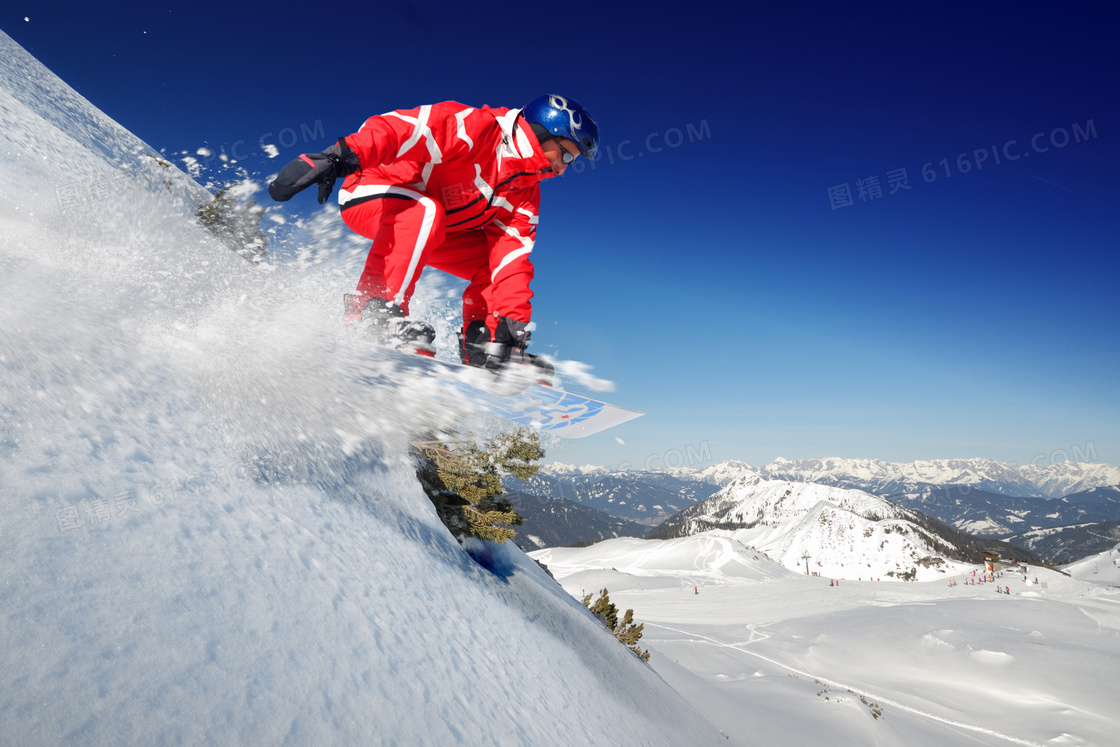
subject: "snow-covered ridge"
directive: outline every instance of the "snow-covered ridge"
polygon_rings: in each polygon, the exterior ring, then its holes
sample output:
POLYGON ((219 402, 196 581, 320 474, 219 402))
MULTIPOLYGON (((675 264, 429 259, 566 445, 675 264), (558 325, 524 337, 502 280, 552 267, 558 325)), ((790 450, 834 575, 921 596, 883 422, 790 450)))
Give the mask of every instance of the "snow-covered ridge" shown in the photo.
POLYGON ((10 179, 18 178, 22 189, 17 191, 11 181, 0 193, 0 210, 25 213, 37 210, 44 227, 53 224, 59 212, 72 213, 104 206, 120 195, 146 191, 146 198, 177 204, 185 217, 191 215, 197 205, 209 200, 212 195, 167 162, 159 153, 97 109, 0 31, 0 51, 4 59, 3 84, 0 88, 0 122, 5 136, 0 158, 10 179), (48 106, 39 105, 48 97, 48 106))
POLYGON ((541 473, 552 476, 582 476, 600 474, 608 474, 611 472, 609 468, 602 466, 589 465, 581 466, 571 465, 557 462, 542 467, 541 473))
POLYGON ((651 476, 665 475, 682 480, 701 482, 723 486, 745 472, 756 472, 758 469, 738 460, 728 460, 704 467, 697 468, 683 467, 652 470, 616 469, 600 465, 586 465, 580 466, 556 462, 542 467, 541 473, 553 477, 576 477, 617 475, 630 477, 646 475, 651 476))
POLYGON ((691 479, 716 485, 725 486, 745 473, 757 472, 756 468, 744 462, 736 460, 727 460, 702 468, 689 468, 669 469, 668 472, 683 479, 691 479))
POLYGON ((671 536, 691 536, 709 532, 724 533, 769 555, 787 568, 837 578, 860 579, 872 578, 895 579, 903 577, 933 578, 965 568, 966 564, 952 560, 944 552, 957 549, 912 522, 914 514, 881 498, 859 491, 816 484, 764 479, 757 475, 744 474, 712 497, 685 510, 669 521, 671 536))
POLYGON ((863 489, 880 494, 907 494, 924 485, 967 485, 999 493, 1029 497, 1056 498, 1098 487, 1120 485, 1120 468, 1112 465, 1093 463, 1058 462, 1042 465, 1017 466, 986 459, 959 459, 918 461, 911 463, 892 463, 878 460, 831 458, 793 461, 780 458, 757 470, 767 478, 844 485, 863 489))

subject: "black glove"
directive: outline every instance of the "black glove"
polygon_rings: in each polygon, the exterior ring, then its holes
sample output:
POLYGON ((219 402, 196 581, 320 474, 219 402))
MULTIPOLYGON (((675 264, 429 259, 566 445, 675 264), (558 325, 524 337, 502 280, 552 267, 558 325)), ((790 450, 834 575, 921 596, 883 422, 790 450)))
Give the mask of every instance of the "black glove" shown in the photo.
POLYGON ((319 184, 318 202, 323 205, 329 197, 337 178, 344 177, 360 168, 360 162, 343 138, 339 138, 337 143, 320 154, 304 154, 287 164, 269 186, 269 194, 275 201, 286 201, 312 184, 319 184))

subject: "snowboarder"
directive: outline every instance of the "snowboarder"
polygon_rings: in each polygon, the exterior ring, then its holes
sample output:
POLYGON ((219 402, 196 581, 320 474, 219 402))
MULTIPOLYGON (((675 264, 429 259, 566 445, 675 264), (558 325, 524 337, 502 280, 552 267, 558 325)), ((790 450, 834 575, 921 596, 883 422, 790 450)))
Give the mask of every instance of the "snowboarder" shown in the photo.
POLYGON ((579 103, 565 96, 546 93, 518 109, 469 106, 447 102, 373 116, 360 129, 319 154, 304 154, 284 167, 268 189, 272 198, 283 202, 312 184, 319 184, 319 202, 324 204, 338 178, 344 179, 339 194, 342 218, 349 228, 373 241, 355 293, 345 295, 343 322, 369 327, 384 343, 432 355, 433 327, 409 318, 409 301, 423 269, 430 266, 470 281, 464 293, 460 352, 463 363, 497 370, 511 364, 549 367, 524 351, 530 340, 533 266, 529 258, 534 245, 540 202, 540 181, 562 174, 577 157, 595 158, 600 138, 597 122, 579 103))

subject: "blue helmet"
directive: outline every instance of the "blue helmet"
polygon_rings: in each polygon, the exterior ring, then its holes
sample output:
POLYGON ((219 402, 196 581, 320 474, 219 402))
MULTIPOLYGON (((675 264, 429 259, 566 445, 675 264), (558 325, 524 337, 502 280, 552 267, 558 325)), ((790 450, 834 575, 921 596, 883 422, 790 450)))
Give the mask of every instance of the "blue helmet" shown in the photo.
POLYGON ((572 141, 576 144, 581 154, 588 158, 594 158, 598 148, 600 137, 598 125, 592 116, 579 104, 571 98, 555 94, 544 94, 534 99, 524 106, 522 113, 528 123, 539 125, 551 135, 563 137, 572 141))

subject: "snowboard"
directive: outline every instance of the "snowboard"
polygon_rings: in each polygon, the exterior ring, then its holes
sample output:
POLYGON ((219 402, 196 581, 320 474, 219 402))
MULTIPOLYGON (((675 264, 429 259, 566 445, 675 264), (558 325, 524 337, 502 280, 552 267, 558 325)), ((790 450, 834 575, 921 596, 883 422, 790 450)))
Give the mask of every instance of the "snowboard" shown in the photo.
POLYGON ((434 382, 437 398, 463 405, 474 411, 492 415, 513 423, 551 433, 564 438, 583 438, 639 417, 645 413, 620 407, 579 394, 564 391, 528 380, 501 377, 487 370, 410 353, 382 348, 379 352, 396 362, 403 374, 434 382))

